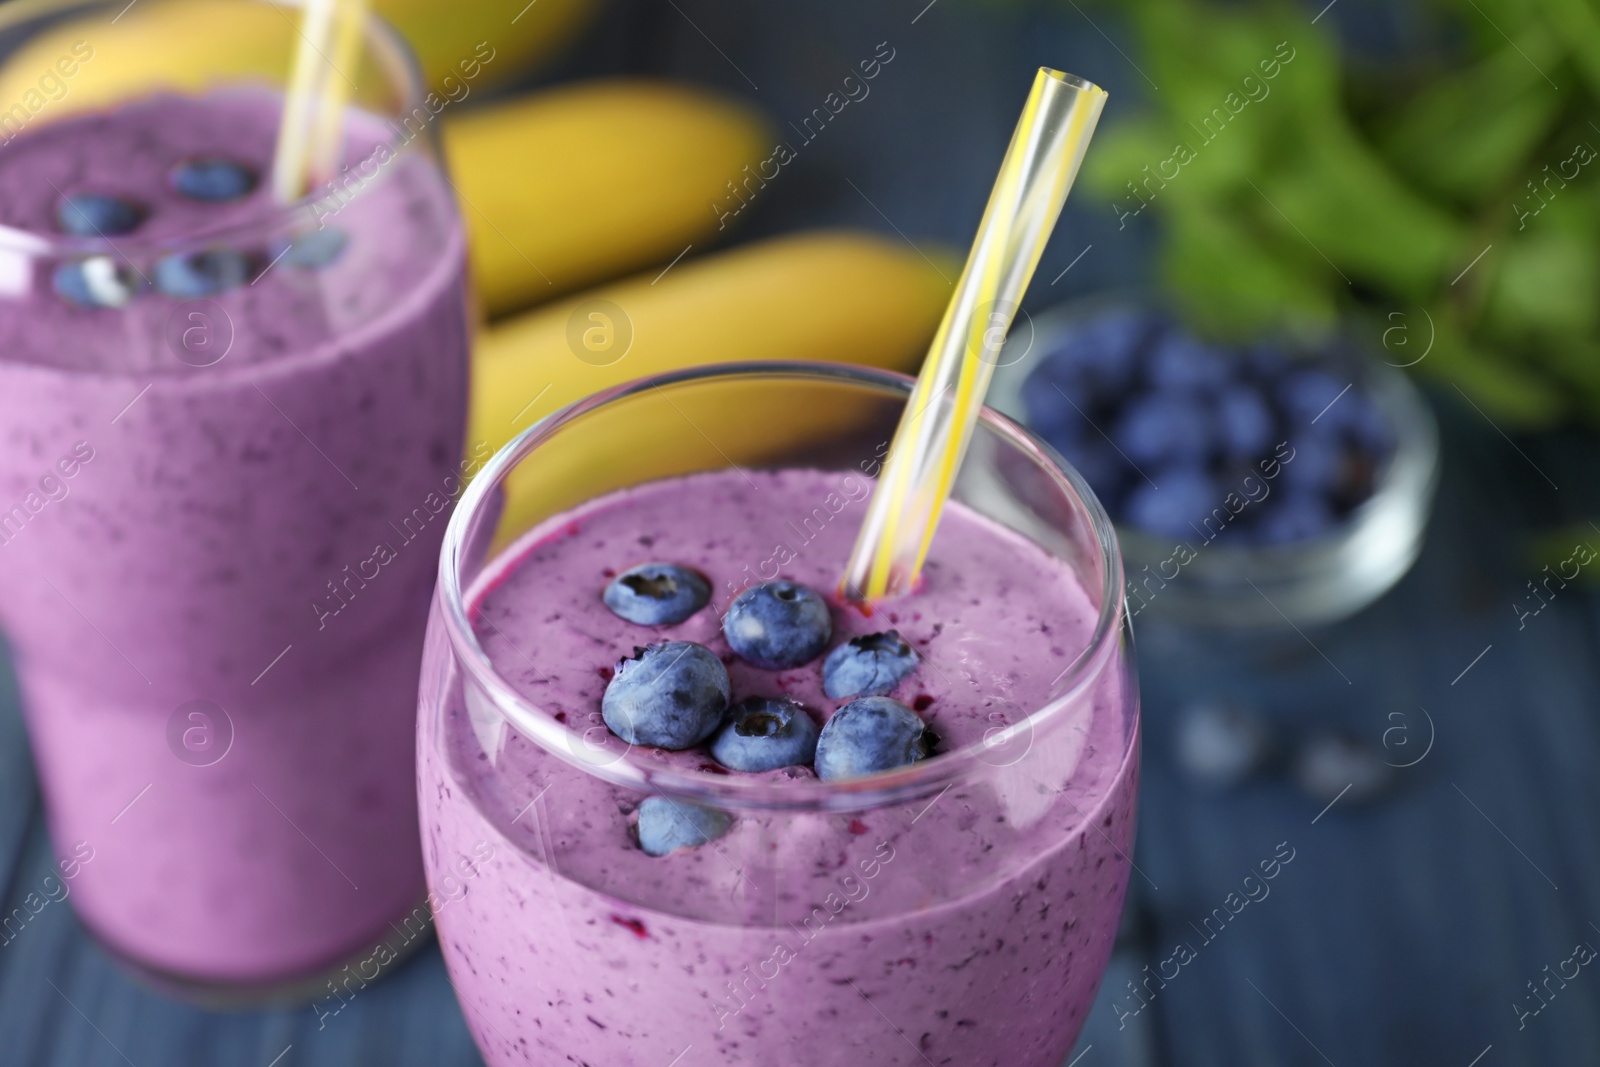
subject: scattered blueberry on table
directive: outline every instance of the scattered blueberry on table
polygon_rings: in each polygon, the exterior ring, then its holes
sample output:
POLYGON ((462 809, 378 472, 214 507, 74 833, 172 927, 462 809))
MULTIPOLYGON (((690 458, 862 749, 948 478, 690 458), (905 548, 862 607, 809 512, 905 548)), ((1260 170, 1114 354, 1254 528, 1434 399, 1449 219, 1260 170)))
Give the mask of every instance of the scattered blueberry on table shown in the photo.
POLYGON ((1331 804, 1339 798, 1349 804, 1360 804, 1377 799, 1390 789, 1397 777, 1395 767, 1386 761, 1382 749, 1356 737, 1332 733, 1321 733, 1311 737, 1300 746, 1295 759, 1294 778, 1299 787, 1316 802, 1331 804))
POLYGON ((1272 760, 1275 745, 1271 729, 1261 715, 1243 707, 1209 702, 1198 702, 1183 708, 1178 724, 1175 753, 1179 765, 1189 778, 1200 785, 1221 790, 1238 786, 1265 768, 1272 760))
POLYGON ((730 708, 725 722, 710 742, 710 752, 717 761, 730 769, 748 772, 763 772, 791 766, 810 765, 815 753, 819 731, 815 721, 801 704, 790 698, 749 697, 730 708))
POLYGON ((1194 539, 1218 508, 1228 515, 1228 541, 1237 544, 1286 544, 1329 534, 1372 494, 1378 475, 1396 446, 1393 426, 1337 350, 1303 351, 1263 344, 1242 348, 1206 344, 1157 313, 1122 309, 1077 322, 1055 339, 1023 386, 1027 423, 1078 469, 1117 522, 1163 538, 1194 539), (1230 495, 1248 502, 1231 515, 1225 504, 1230 495))

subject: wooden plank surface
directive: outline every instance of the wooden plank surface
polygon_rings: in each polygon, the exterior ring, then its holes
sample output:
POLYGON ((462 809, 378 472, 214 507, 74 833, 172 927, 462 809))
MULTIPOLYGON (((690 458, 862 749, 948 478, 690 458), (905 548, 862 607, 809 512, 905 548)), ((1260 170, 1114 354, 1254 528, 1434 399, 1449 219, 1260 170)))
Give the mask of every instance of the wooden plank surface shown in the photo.
MULTIPOLYGON (((1074 1060, 1076 1067, 1367 1065, 1482 1067, 1600 1064, 1600 975, 1585 970, 1519 1029, 1514 1004, 1581 939, 1600 947, 1600 731, 1600 604, 1574 589, 1519 632, 1510 605, 1537 570, 1522 558, 1523 532, 1600 510, 1600 446, 1570 435, 1513 446, 1445 390, 1446 478, 1427 548, 1414 572, 1374 609, 1329 630, 1239 648, 1142 627, 1139 637, 1147 742, 1136 878, 1122 945, 1074 1060), (1291 739, 1334 726, 1378 744, 1399 711, 1422 738, 1421 707, 1433 717, 1434 747, 1380 804, 1323 807, 1278 776, 1221 796, 1190 787, 1172 761, 1173 722, 1185 703, 1205 696, 1240 700, 1270 716, 1291 739), (1199 926, 1282 841, 1294 851, 1264 899, 1248 905, 1207 941, 1199 926), (1143 1008, 1126 987, 1169 959, 1180 942, 1194 954, 1143 1008)), ((808 112, 851 66, 887 39, 898 51, 872 93, 804 152, 742 218, 742 238, 825 224, 858 224, 913 243, 966 244, 1033 65, 1046 62, 1094 77, 1113 91, 1109 123, 1146 91, 1140 76, 1071 5, 855 4, 842 0, 751 8, 724 0, 629 0, 615 4, 555 78, 636 71, 689 79, 747 97, 782 121, 808 112)), ((436 950, 430 946, 321 1027, 310 1008, 215 1014, 176 1003, 130 982, 86 937, 66 905, 50 905, 0 952, 0 1063, 64 1067, 203 1065, 210 1067, 451 1067, 478 1063, 436 950)), ((1040 269, 1032 308, 1083 290, 1137 282, 1147 274, 1152 234, 1140 226, 1117 231, 1108 209, 1076 198, 1040 269)), ((9 677, 0 678, 0 872, 8 910, 40 882, 51 866, 9 677)), ((1118 37, 1114 15, 1094 7, 1099 27, 1118 37)))

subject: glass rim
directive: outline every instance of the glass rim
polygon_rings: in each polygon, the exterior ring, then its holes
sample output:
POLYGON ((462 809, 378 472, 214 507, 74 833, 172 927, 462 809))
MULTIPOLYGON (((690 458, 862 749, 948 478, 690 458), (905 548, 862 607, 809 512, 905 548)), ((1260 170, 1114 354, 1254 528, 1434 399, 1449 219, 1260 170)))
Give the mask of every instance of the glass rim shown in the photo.
MULTIPOLYGON (((238 236, 288 229, 303 221, 317 222, 315 207, 334 195, 336 180, 314 187, 293 203, 268 205, 244 218, 156 240, 140 239, 135 235, 81 237, 41 233, 0 224, 0 250, 46 259, 70 259, 109 254, 127 260, 129 254, 167 251, 238 236)), ((364 14, 363 43, 397 92, 402 110, 408 114, 424 104, 428 91, 421 68, 408 42, 391 23, 370 8, 364 14)), ((52 15, 68 15, 75 11, 117 7, 117 0, 11 0, 0 5, 0 35, 52 15)), ((308 0, 213 0, 219 4, 297 9, 307 7, 308 0)), ((374 179, 361 185, 350 199, 360 198, 387 176, 383 167, 374 179)), ((393 138, 381 142, 397 152, 413 150, 411 144, 400 144, 393 138)), ((437 128, 430 123, 428 138, 437 137, 437 128)))
MULTIPOLYGON (((473 524, 514 469, 567 425, 607 406, 669 386, 744 379, 821 381, 909 399, 914 378, 896 372, 847 364, 798 361, 743 361, 681 369, 632 380, 583 398, 533 423, 494 454, 463 493, 444 534, 436 598, 454 659, 464 673, 463 684, 478 686, 510 728, 567 764, 618 786, 743 810, 861 810, 924 797, 1008 765, 994 760, 990 754, 1027 741, 1082 699, 1110 663, 1125 624, 1121 562, 1115 530, 1105 510, 1084 479, 1051 448, 1013 420, 986 406, 980 410, 980 422, 1009 446, 1033 459, 1078 505, 1091 528, 1102 572, 1099 612, 1089 642, 1060 677, 1064 687, 1054 698, 1016 723, 987 732, 982 740, 897 769, 857 779, 830 781, 713 776, 630 763, 627 753, 609 761, 581 756, 570 743, 575 734, 521 694, 495 669, 471 625, 461 577, 473 524)), ((1137 742, 1137 708, 1123 742, 1122 760, 1137 742)))

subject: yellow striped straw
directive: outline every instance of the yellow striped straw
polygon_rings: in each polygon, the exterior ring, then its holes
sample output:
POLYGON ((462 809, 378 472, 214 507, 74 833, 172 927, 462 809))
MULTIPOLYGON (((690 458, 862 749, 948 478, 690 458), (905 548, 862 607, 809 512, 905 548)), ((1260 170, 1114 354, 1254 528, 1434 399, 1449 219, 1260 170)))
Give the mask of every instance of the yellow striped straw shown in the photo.
POLYGON ((843 595, 868 604, 910 591, 919 575, 977 419, 1001 345, 1076 176, 1108 94, 1097 86, 1071 74, 1040 68, 996 180, 969 257, 905 409, 841 584, 843 595))
POLYGON ((272 177, 273 192, 279 202, 288 205, 335 176, 343 147, 344 114, 353 90, 361 53, 361 43, 366 15, 366 0, 306 0, 279 132, 272 177))

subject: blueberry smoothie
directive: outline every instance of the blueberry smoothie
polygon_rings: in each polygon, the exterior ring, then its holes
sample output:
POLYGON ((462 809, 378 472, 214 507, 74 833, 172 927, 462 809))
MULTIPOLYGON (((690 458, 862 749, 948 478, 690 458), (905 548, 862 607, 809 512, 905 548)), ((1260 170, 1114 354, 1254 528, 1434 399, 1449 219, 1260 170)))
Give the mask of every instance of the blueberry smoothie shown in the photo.
POLYGON ((464 594, 475 637, 499 676, 539 714, 565 727, 566 754, 511 729, 478 688, 449 679, 459 668, 436 629, 425 657, 419 771, 425 859, 432 882, 473 875, 436 916, 442 947, 468 1022, 489 1064, 744 1064, 941 1064, 1058 1067, 1078 1033, 1109 955, 1127 883, 1137 780, 1137 727, 1133 693, 1115 646, 1089 656, 1099 611, 1067 563, 957 502, 947 510, 916 593, 866 613, 833 594, 871 484, 852 473, 789 469, 710 472, 641 485, 596 499, 536 527, 503 552, 464 594), (738 806, 613 785, 592 769, 619 762, 709 783, 757 779, 776 804, 738 806), (852 801, 878 772, 963 758, 992 731, 1039 722, 944 782, 892 800, 852 801), (784 790, 825 791, 828 800, 784 810, 784 790), (1067 693, 1059 683, 1083 656, 1089 665, 1067 693))
POLYGON ((437 550, 460 479, 485 453, 463 457, 468 337, 462 233, 444 177, 424 150, 390 151, 393 131, 375 117, 353 112, 347 125, 346 159, 382 161, 363 190, 331 210, 293 216, 274 205, 266 187, 283 99, 265 89, 234 88, 197 96, 160 96, 31 128, 0 151, 0 618, 13 654, 55 848, 92 847, 72 898, 82 920, 112 950, 153 974, 187 982, 251 988, 304 976, 371 947, 424 895, 414 800, 413 700, 437 550))

